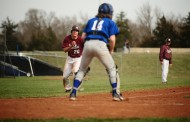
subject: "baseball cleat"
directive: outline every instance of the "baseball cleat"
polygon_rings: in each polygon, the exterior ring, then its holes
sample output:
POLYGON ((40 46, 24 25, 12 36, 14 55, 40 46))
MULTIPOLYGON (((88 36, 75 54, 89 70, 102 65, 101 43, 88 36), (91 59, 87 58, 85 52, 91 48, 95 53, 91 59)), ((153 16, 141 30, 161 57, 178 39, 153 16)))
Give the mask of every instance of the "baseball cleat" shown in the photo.
POLYGON ((69 80, 64 80, 63 78, 63 85, 66 91, 64 92, 70 92, 72 88, 70 84, 69 80))
POLYGON ((70 92, 72 90, 70 89, 66 89, 65 92, 70 92))
POLYGON ((71 93, 70 96, 70 100, 75 101, 76 99, 76 94, 75 93, 71 93))
POLYGON ((113 99, 113 101, 123 101, 124 99, 121 94, 116 93, 112 93, 113 99))
POLYGON ((162 82, 162 84, 167 84, 167 82, 162 82))

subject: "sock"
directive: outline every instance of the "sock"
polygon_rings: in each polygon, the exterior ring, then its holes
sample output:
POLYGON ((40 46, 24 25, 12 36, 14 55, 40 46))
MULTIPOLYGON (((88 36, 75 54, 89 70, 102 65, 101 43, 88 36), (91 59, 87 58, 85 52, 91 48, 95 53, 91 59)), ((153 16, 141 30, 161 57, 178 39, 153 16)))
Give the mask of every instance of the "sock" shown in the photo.
POLYGON ((74 79, 73 86, 76 90, 80 85, 82 83, 78 80, 74 79))
POLYGON ((73 88, 72 93, 76 94, 76 92, 81 83, 80 81, 75 79, 73 83, 73 88))
POLYGON ((116 88, 117 90, 117 81, 116 83, 112 83, 111 85, 113 90, 113 93, 117 93, 116 88))

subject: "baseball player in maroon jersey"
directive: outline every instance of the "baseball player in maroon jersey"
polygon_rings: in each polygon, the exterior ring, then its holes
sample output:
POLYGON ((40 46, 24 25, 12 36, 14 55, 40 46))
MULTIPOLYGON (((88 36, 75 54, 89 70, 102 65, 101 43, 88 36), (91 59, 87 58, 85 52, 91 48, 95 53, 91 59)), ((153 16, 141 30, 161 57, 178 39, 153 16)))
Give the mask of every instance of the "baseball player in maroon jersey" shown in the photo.
POLYGON ((165 44, 160 47, 159 59, 162 66, 162 82, 163 84, 167 84, 167 78, 169 70, 169 66, 172 66, 172 50, 170 48, 171 43, 171 39, 170 38, 166 38, 165 43, 165 44))
POLYGON ((76 73, 78 71, 81 61, 81 57, 83 49, 83 45, 84 45, 83 39, 79 36, 79 27, 75 25, 72 27, 71 34, 65 37, 62 43, 62 47, 65 53, 68 53, 68 56, 67 56, 63 72, 63 84, 66 91, 67 92, 68 92, 72 89, 72 85, 71 87, 70 82, 68 78, 69 77, 71 73, 76 73))

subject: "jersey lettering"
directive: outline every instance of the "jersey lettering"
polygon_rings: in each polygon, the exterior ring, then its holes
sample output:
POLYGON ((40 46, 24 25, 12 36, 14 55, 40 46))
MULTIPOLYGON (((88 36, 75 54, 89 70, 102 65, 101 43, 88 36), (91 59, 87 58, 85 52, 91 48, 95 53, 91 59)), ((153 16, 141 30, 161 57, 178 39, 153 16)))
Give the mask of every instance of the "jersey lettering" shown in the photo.
POLYGON ((104 22, 102 19, 98 24, 98 26, 97 23, 98 21, 99 20, 95 20, 91 29, 92 30, 100 30, 98 31, 102 30, 102 26, 104 22), (96 24, 97 25, 97 29, 96 26, 96 24))
POLYGON ((74 50, 74 54, 79 54, 80 52, 79 48, 78 50, 74 50))

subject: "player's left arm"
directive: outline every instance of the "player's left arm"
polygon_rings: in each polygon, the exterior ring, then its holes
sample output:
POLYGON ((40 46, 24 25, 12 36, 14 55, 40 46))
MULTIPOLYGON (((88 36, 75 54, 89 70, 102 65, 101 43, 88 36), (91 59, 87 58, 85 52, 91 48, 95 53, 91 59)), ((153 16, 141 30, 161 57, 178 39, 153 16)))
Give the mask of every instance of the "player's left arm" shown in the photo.
POLYGON ((116 39, 115 35, 111 35, 109 39, 109 50, 111 54, 115 51, 114 50, 116 39))
POLYGON ((172 62, 173 64, 172 59, 172 53, 171 55, 171 59, 169 61, 169 66, 172 67, 172 62))

